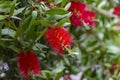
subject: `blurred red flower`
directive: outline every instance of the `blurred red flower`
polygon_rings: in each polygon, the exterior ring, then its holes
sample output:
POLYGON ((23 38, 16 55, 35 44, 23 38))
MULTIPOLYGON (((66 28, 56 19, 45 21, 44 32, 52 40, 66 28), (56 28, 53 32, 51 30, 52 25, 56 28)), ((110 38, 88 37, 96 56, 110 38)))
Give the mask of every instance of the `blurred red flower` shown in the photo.
POLYGON ((71 76, 68 74, 63 76, 63 80, 72 80, 71 76))
POLYGON ((49 44, 55 52, 59 54, 59 55, 63 55, 62 54, 64 51, 64 47, 68 47, 66 48, 70 47, 71 42, 72 44, 72 39, 70 35, 67 30, 63 27, 49 27, 46 32, 45 35, 45 37, 49 44))
POLYGON ((93 12, 88 11, 84 11, 82 17, 83 21, 88 25, 91 26, 95 26, 95 22, 94 19, 96 16, 97 15, 93 12))
POLYGON ((97 15, 93 12, 91 12, 87 9, 87 5, 83 3, 79 2, 76 2, 72 1, 71 4, 71 6, 68 11, 70 11, 72 14, 70 18, 71 21, 73 25, 77 26, 81 26, 85 23, 90 26, 95 26, 95 22, 94 19, 96 16, 97 15))
POLYGON ((69 11, 73 12, 74 13, 78 11, 83 12, 81 11, 87 10, 87 5, 83 3, 79 2, 75 2, 73 1, 72 0, 71 5, 69 9, 69 11))
POLYGON ((18 61, 17 59, 18 66, 20 73, 24 78, 28 78, 31 74, 31 73, 35 75, 39 75, 41 71, 40 68, 39 62, 36 54, 32 51, 24 51, 26 52, 23 51, 19 53, 18 54, 18 61))
POLYGON ((110 70, 111 75, 115 75, 114 74, 115 69, 119 74, 120 72, 120 66, 119 65, 114 63, 114 65, 113 63, 110 69, 110 70))
POLYGON ((114 6, 114 12, 113 13, 118 16, 120 17, 120 6, 116 6, 115 8, 114 6))

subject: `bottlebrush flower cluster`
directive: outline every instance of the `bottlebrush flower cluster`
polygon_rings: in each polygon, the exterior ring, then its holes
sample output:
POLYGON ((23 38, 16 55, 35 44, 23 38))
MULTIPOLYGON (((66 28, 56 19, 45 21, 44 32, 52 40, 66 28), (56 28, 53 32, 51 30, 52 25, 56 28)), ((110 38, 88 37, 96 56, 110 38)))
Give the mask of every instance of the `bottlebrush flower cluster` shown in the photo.
POLYGON ((116 6, 115 8, 114 6, 114 12, 113 13, 118 16, 120 17, 120 6, 116 6))
POLYGON ((64 47, 68 48, 68 46, 69 48, 72 42, 72 39, 70 35, 67 30, 63 27, 49 27, 46 32, 45 35, 45 37, 49 44, 55 52, 59 54, 59 55, 63 55, 62 54, 64 51, 64 47))
POLYGON ((18 61, 17 59, 18 66, 20 73, 24 78, 28 78, 29 77, 31 73, 35 75, 39 75, 41 71, 40 68, 39 62, 36 54, 32 51, 24 51, 26 52, 23 51, 19 53, 18 54, 18 61))
POLYGON ((79 2, 77 2, 71 1, 71 6, 68 11, 70 11, 72 14, 70 18, 71 21, 74 26, 80 26, 84 25, 84 23, 90 26, 95 26, 95 20, 94 20, 96 16, 97 15, 93 12, 89 11, 86 4, 79 2))

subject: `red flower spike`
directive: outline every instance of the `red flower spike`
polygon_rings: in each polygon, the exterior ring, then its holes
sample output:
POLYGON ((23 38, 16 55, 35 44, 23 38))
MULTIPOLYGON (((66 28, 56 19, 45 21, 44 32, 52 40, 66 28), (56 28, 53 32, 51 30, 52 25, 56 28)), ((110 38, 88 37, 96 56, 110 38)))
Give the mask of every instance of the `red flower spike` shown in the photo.
POLYGON ((77 26, 81 26, 82 25, 81 18, 81 14, 86 8, 87 10, 87 8, 86 4, 80 3, 81 2, 76 2, 72 1, 71 4, 71 6, 68 11, 70 11, 72 13, 72 17, 71 15, 70 19, 73 25, 77 26))
POLYGON ((76 2, 72 1, 71 3, 71 7, 69 9, 70 12, 83 11, 87 9, 87 5, 80 2, 76 2))
POLYGON ((77 26, 81 26, 85 23, 89 25, 90 26, 95 26, 95 22, 94 19, 96 16, 97 15, 93 12, 88 11, 87 6, 88 5, 78 2, 76 2, 72 1, 71 4, 71 6, 68 11, 70 11, 72 14, 70 18, 71 21, 73 25, 77 26))
POLYGON ((30 51, 23 52, 23 51, 19 53, 18 54, 18 61, 17 59, 18 66, 20 73, 24 78, 27 78, 31 75, 28 75, 32 72, 32 74, 37 75, 41 74, 40 73, 40 67, 39 62, 37 56, 34 52, 30 51), (30 73, 29 72, 30 70, 30 73))
POLYGON ((73 25, 77 26, 81 26, 82 24, 80 17, 81 16, 77 16, 79 15, 73 13, 73 14, 70 18, 71 21, 73 25))
POLYGON ((95 26, 95 22, 94 19, 96 16, 97 15, 93 12, 88 11, 84 11, 82 17, 83 21, 88 25, 91 26, 95 26))
POLYGON ((120 6, 116 6, 115 8, 114 6, 114 12, 113 13, 118 16, 120 17, 120 6))
POLYGON ((67 30, 63 27, 52 27, 48 28, 45 34, 45 37, 49 44, 55 52, 59 54, 59 55, 63 55, 61 54, 65 51, 64 50, 63 46, 68 48, 69 47, 70 47, 71 42, 72 44, 72 39, 70 35, 67 30))

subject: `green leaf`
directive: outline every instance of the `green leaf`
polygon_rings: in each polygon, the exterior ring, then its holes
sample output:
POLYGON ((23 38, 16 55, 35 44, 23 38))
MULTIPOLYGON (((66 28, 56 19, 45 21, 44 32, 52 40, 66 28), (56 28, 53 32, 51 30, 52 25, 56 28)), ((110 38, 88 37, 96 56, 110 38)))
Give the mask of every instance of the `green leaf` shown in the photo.
POLYGON ((70 24, 70 22, 69 18, 63 18, 62 21, 61 19, 57 25, 58 26, 62 26, 64 23, 69 22, 70 24))
POLYGON ((56 64, 56 67, 53 71, 53 73, 57 73, 62 72, 65 68, 63 61, 61 60, 60 62, 56 64))
POLYGON ((2 26, 0 24, 0 39, 1 41, 2 33, 2 26))
POLYGON ((6 13, 10 12, 10 9, 13 3, 11 2, 13 1, 0 1, 0 12, 5 12, 6 13))
POLYGON ((59 8, 56 9, 47 10, 45 13, 46 14, 53 15, 57 14, 58 15, 63 15, 69 13, 63 9, 59 8))
POLYGON ((8 46, 8 48, 15 52, 19 52, 21 50, 14 45, 16 44, 12 44, 8 46))
POLYGON ((40 24, 45 27, 46 27, 50 26, 49 22, 42 19, 38 20, 36 20, 32 21, 32 25, 36 26, 34 25, 40 25, 40 24))
POLYGON ((59 72, 58 74, 57 72, 57 75, 55 79, 56 80, 60 80, 61 76, 62 78, 63 72, 59 72))
POLYGON ((0 15, 0 20, 4 20, 6 17, 5 15, 0 15))
POLYGON ((16 30, 18 29, 14 22, 10 20, 8 21, 7 21, 9 26, 13 29, 16 30))
POLYGON ((120 0, 117 1, 119 1, 118 5, 120 5, 120 0))
POLYGON ((71 65, 71 73, 75 74, 79 72, 79 68, 73 65, 71 65))
POLYGON ((68 5, 65 5, 64 9, 67 10, 70 8, 71 4, 70 2, 68 3, 66 4, 68 5))
POLYGON ((55 0, 54 3, 57 4, 61 3, 63 0, 55 0))
POLYGON ((62 0, 61 8, 62 6, 63 8, 66 4, 68 0, 62 0))
POLYGON ((20 0, 20 1, 23 7, 24 6, 29 6, 30 5, 28 1, 26 0, 20 0))
POLYGON ((48 80, 52 78, 51 76, 51 72, 47 70, 42 70, 42 74, 44 78, 48 80))
POLYGON ((107 67, 111 67, 111 64, 109 63, 105 63, 103 64, 107 67))
POLYGON ((2 41, 0 39, 0 46, 5 49, 6 47, 2 41))
POLYGON ((15 4, 13 4, 10 10, 10 14, 8 15, 12 16, 14 12, 15 8, 15 4))
POLYGON ((20 29, 19 27, 15 35, 14 39, 16 39, 21 36, 21 35, 26 33, 26 31, 30 28, 28 27, 32 24, 31 23, 32 16, 31 15, 27 17, 22 23, 23 23, 20 27, 20 29))
POLYGON ((37 11, 33 11, 32 14, 32 18, 34 21, 37 17, 37 11))
POLYGON ((25 8, 25 7, 21 8, 20 8, 16 10, 15 9, 13 15, 17 15, 21 13, 22 13, 25 8))
POLYGON ((66 65, 69 66, 70 66, 70 64, 69 60, 65 57, 63 57, 66 65))
POLYGON ((102 70, 104 69, 100 68, 97 70, 97 77, 100 79, 102 79, 102 75, 104 71, 102 70))
POLYGON ((15 31, 11 29, 5 28, 3 29, 2 30, 2 35, 6 35, 11 37, 14 38, 16 31, 15 31))
POLYGON ((109 45, 108 48, 108 52, 116 53, 116 54, 120 52, 120 47, 113 45, 109 45))

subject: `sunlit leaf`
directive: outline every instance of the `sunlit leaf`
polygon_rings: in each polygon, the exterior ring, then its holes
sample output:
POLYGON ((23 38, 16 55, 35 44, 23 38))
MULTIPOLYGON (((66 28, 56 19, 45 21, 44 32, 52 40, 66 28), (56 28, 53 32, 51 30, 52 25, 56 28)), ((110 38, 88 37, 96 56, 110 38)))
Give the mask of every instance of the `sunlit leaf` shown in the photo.
POLYGON ((58 9, 52 9, 45 12, 46 14, 53 15, 57 14, 58 15, 63 15, 68 13, 68 12, 62 9, 56 8, 58 9))

